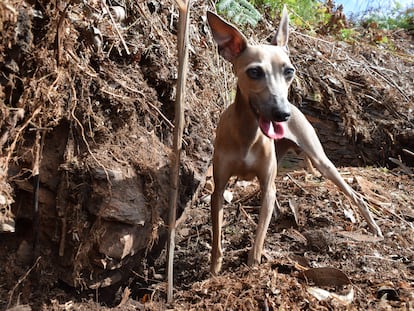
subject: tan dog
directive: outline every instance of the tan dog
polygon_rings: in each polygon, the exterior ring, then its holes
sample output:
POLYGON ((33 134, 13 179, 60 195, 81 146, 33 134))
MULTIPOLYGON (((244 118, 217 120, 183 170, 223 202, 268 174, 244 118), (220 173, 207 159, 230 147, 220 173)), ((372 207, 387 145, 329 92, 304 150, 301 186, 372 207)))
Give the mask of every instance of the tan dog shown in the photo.
POLYGON ((301 112, 287 100, 288 89, 294 77, 295 70, 289 59, 287 46, 288 38, 288 16, 286 8, 284 8, 279 29, 269 45, 249 45, 245 37, 238 29, 211 12, 207 12, 208 21, 221 55, 233 64, 234 72, 238 79, 237 90, 235 101, 222 115, 217 129, 213 162, 213 171, 215 187, 212 197, 211 211, 213 231, 211 273, 216 274, 220 271, 222 262, 221 233, 223 218, 223 193, 230 177, 235 176, 245 179, 259 178, 262 200, 255 240, 248 257, 248 265, 260 263, 264 241, 275 204, 276 193, 274 181, 277 171, 276 155, 281 158, 291 146, 302 149, 322 175, 335 183, 358 207, 370 227, 378 236, 382 236, 381 231, 373 219, 363 198, 346 183, 330 160, 326 156, 314 129, 301 112))

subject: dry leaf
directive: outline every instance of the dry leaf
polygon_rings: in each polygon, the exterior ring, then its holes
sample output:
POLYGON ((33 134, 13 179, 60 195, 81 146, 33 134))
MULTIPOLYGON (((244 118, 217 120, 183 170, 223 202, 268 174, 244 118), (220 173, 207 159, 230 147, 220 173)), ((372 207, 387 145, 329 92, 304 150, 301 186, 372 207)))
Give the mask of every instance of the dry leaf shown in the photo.
POLYGON ((223 195, 224 199, 227 203, 231 203, 233 199, 233 193, 227 190, 225 190, 223 195))
POLYGON ((352 223, 356 223, 356 220, 354 216, 353 211, 352 209, 344 209, 344 214, 347 219, 349 219, 352 223))
POLYGON ((351 284, 351 282, 347 275, 340 270, 335 268, 327 267, 323 267, 319 268, 312 268, 305 271, 302 271, 300 275, 307 280, 305 281, 311 282, 318 286, 340 286, 344 285, 351 284))
POLYGON ((322 289, 318 287, 307 287, 307 292, 311 294, 313 296, 318 300, 320 301, 325 300, 329 298, 332 298, 337 300, 346 305, 347 305, 351 304, 354 298, 354 290, 352 287, 350 290, 346 295, 341 295, 334 293, 332 293, 326 290, 322 289))
POLYGON ((378 242, 382 240, 383 240, 383 238, 375 236, 363 234, 359 232, 345 231, 336 232, 343 237, 346 237, 358 242, 378 242))
POLYGON ((295 221, 298 226, 299 224, 299 217, 298 206, 297 201, 293 199, 289 199, 289 206, 294 216, 295 221))
POLYGON ((369 201, 379 206, 381 206, 385 204, 389 204, 391 203, 391 199, 388 193, 386 193, 382 187, 371 182, 360 176, 355 176, 355 179, 360 187, 361 187, 361 191, 369 201))
POLYGON ((307 290, 307 292, 311 294, 313 296, 318 300, 320 301, 328 299, 330 296, 330 292, 326 290, 316 287, 308 287, 307 290))

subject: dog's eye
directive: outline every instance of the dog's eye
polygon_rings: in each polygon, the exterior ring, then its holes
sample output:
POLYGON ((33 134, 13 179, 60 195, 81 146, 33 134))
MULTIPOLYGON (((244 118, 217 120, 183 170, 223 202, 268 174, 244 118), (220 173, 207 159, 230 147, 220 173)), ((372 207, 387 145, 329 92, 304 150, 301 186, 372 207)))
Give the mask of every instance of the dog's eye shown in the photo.
POLYGON ((289 68, 285 68, 283 72, 284 76, 289 79, 293 78, 295 71, 295 69, 294 68, 288 67, 289 68))
POLYGON ((253 67, 248 69, 247 68, 246 74, 247 74, 249 78, 256 80, 263 78, 266 75, 261 67, 253 67))

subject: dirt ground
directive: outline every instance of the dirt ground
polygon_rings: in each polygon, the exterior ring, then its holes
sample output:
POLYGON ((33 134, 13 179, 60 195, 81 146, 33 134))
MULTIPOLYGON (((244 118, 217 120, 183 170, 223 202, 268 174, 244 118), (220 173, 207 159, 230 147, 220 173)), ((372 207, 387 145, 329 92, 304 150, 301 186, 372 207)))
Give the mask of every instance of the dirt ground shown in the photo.
MULTIPOLYGON (((213 5, 194 2, 191 13, 189 71, 185 112, 184 150, 181 171, 175 266, 175 304, 166 305, 165 258, 169 175, 177 73, 176 40, 177 10, 174 1, 100 1, 58 3, 42 1, 5 0, 0 5, 0 70, 0 147, 0 310, 398 310, 414 310, 414 140, 414 42, 412 33, 399 30, 387 32, 373 27, 358 30, 359 37, 346 42, 340 41, 332 29, 291 29, 290 51, 297 73, 289 99, 301 109, 314 126, 328 155, 347 182, 364 196, 384 234, 384 239, 374 238, 360 214, 331 182, 306 170, 301 155, 291 154, 281 161, 276 185, 278 202, 282 208, 281 218, 271 220, 261 266, 247 267, 247 254, 253 240, 260 202, 257 183, 232 180, 228 188, 223 241, 225 252, 222 273, 214 278, 209 273, 211 238, 209 203, 212 187, 210 164, 215 127, 221 113, 234 95, 235 83, 231 68, 218 54, 205 19, 205 11, 213 5), (387 44, 377 39, 386 36, 387 44)), ((253 42, 269 40, 279 21, 262 20, 256 28, 242 29, 253 42)))
POLYGON ((284 211, 280 220, 272 220, 265 244, 264 264, 253 268, 246 266, 247 254, 253 238, 259 203, 258 190, 255 184, 241 185, 233 184, 229 190, 234 193, 233 201, 226 206, 223 244, 225 251, 223 273, 216 278, 209 275, 210 230, 209 217, 209 205, 202 202, 188 212, 188 218, 180 228, 180 237, 176 265, 179 271, 177 277, 176 309, 185 310, 380 310, 410 310, 414 309, 413 254, 413 198, 410 194, 414 187, 412 176, 397 170, 390 171, 378 168, 355 168, 343 167, 341 174, 372 201, 381 204, 375 206, 377 222, 384 232, 385 240, 379 240, 370 234, 356 211, 352 214, 359 219, 355 224, 344 213, 353 210, 346 198, 338 192, 334 185, 310 174, 304 170, 282 171, 277 182, 278 200, 284 211), (335 296, 319 301, 311 291, 317 286, 337 295, 349 296, 339 298, 335 296), (322 268, 335 268, 334 272, 327 269, 304 278, 303 271, 322 268))

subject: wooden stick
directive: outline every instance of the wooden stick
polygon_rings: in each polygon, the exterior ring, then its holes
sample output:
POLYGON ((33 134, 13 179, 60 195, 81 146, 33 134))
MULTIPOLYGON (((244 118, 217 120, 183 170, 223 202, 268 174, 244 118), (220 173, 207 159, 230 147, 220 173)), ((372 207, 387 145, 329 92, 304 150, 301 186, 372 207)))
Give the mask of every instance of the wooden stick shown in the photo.
POLYGON ((32 172, 33 182, 33 231, 33 245, 34 258, 38 257, 39 253, 39 241, 40 221, 38 196, 39 192, 39 176, 41 156, 41 132, 37 131, 35 140, 34 149, 34 160, 32 172))
POLYGON ((180 158, 182 147, 182 141, 184 122, 184 111, 185 87, 186 78, 188 67, 188 39, 189 17, 190 12, 189 8, 191 0, 176 0, 179 9, 178 50, 179 66, 178 70, 177 93, 175 107, 175 120, 173 146, 173 152, 170 170, 170 184, 169 207, 169 234, 167 246, 167 303, 173 303, 173 263, 175 244, 176 215, 177 207, 178 193, 180 158))
POLYGON ((42 159, 43 149, 45 138, 45 129, 43 131, 40 123, 39 128, 36 133, 35 143, 33 151, 34 151, 34 160, 32 172, 33 182, 33 244, 33 248, 34 258, 40 257, 40 243, 39 245, 41 227, 40 224, 39 198, 40 176, 40 167, 42 159))
POLYGON ((402 151, 408 155, 412 156, 413 158, 414 156, 414 152, 411 151, 407 149, 402 149, 402 151))

